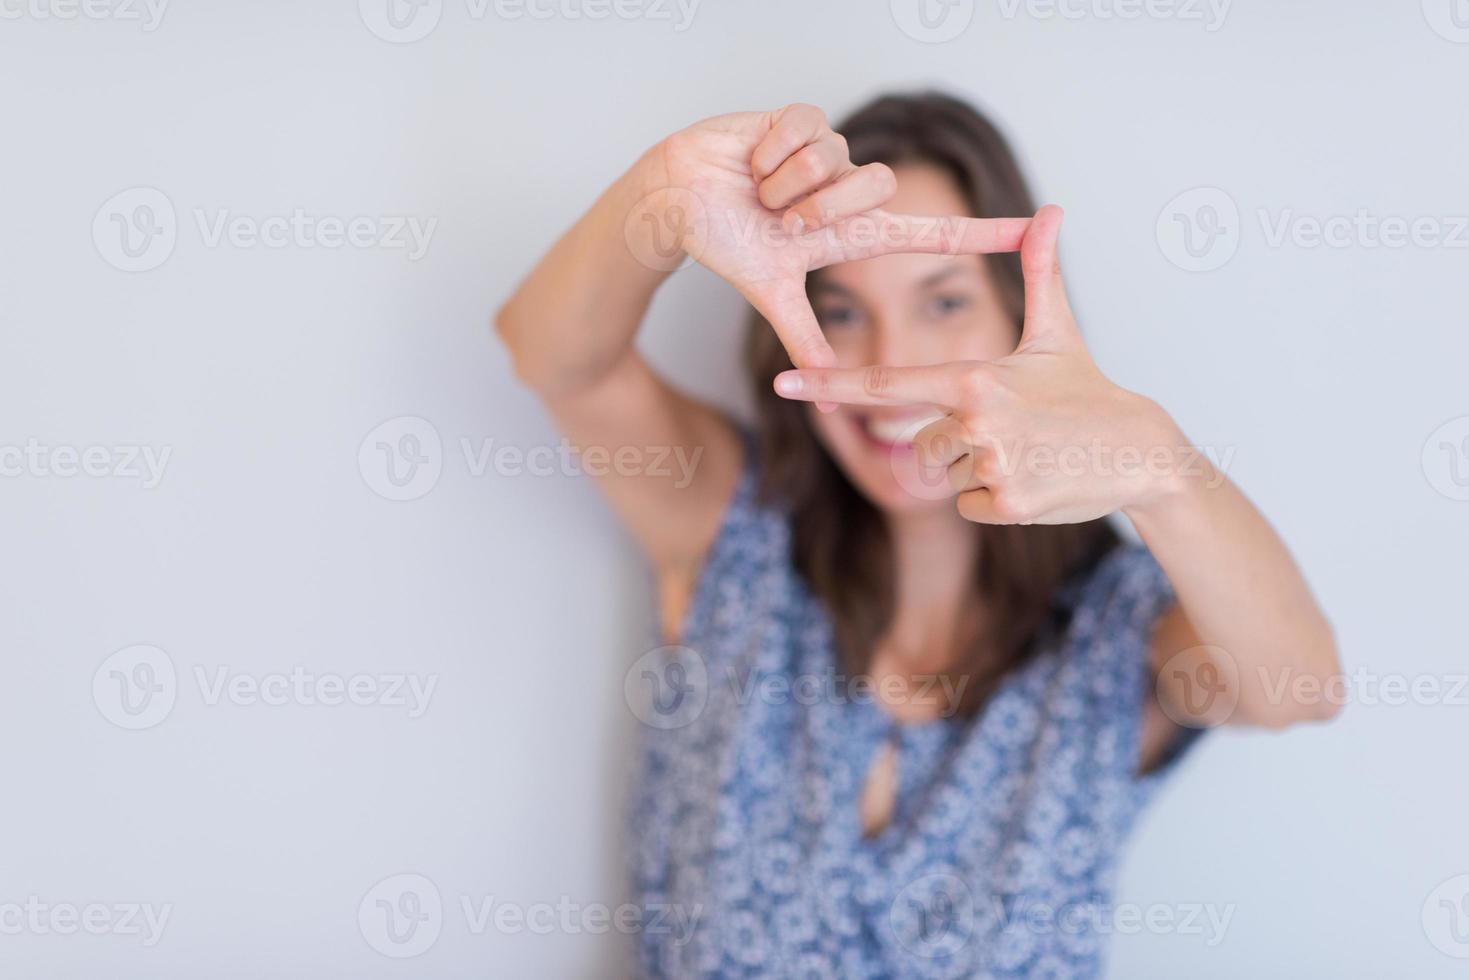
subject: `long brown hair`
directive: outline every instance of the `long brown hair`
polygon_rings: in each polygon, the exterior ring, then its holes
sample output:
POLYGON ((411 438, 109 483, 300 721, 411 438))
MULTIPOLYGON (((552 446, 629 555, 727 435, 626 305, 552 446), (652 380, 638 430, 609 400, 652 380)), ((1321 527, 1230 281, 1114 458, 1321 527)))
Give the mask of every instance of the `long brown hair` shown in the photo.
MULTIPOLYGON (((815 437, 803 404, 773 394, 773 376, 792 365, 768 323, 753 313, 747 339, 747 364, 754 383, 763 498, 783 505, 791 515, 793 562, 832 617, 843 666, 854 675, 863 675, 894 614, 895 588, 892 547, 882 515, 848 480, 815 437)), ((980 628, 972 618, 961 622, 956 640, 963 652, 949 673, 965 681, 955 711, 972 715, 1004 676, 1031 656, 1039 632, 1051 619, 1057 590, 1075 573, 1092 566, 1120 541, 1110 523, 1100 520, 1074 525, 972 526, 979 540, 968 608, 988 611, 980 628)), ((953 178, 976 217, 1032 215, 1034 204, 1014 155, 996 127, 970 105, 941 93, 880 96, 835 128, 846 137, 854 165, 921 163, 939 166, 953 178)), ((1023 312, 1023 281, 1017 253, 984 256, 1018 340, 1023 312)))

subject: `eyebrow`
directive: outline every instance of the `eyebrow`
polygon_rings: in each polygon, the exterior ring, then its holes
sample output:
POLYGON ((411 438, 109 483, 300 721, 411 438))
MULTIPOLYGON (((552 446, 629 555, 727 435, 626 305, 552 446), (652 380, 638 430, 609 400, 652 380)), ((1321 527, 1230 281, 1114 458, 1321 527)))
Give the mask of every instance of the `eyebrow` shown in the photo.
MULTIPOLYGON (((954 276, 976 272, 968 263, 955 263, 925 277, 916 284, 916 288, 921 289, 931 288, 954 276)), ((824 292, 836 294, 848 298, 855 298, 855 294, 849 289, 838 283, 816 277, 811 286, 813 292, 824 292)))
POLYGON ((926 277, 917 284, 921 288, 929 288, 957 275, 974 271, 968 263, 955 263, 926 277))

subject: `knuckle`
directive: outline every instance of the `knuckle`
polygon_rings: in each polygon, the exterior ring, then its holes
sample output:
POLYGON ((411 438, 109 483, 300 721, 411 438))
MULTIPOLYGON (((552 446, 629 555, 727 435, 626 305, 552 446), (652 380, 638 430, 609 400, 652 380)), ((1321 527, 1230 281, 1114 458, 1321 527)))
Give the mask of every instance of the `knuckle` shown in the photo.
POLYGON ((886 164, 878 162, 870 164, 865 168, 870 175, 874 186, 886 197, 890 196, 897 191, 897 182, 895 172, 886 164))
POLYGON ((1001 482, 1002 476, 998 463, 993 454, 985 451, 976 451, 973 456, 972 469, 975 477, 986 486, 994 487, 1001 482))
POLYGON ((1013 489, 1006 488, 991 491, 991 501, 993 513, 997 519, 1006 523, 1023 523, 1027 517, 1027 509, 1022 499, 1013 489))
POLYGON ((989 515, 984 511, 982 503, 982 491, 968 491, 960 494, 957 499, 957 505, 960 515, 966 519, 975 522, 983 522, 989 519, 989 515))
POLYGON ((978 406, 987 399, 992 387, 988 373, 982 365, 977 364, 967 367, 961 374, 958 381, 959 394, 970 406, 978 406))
POLYGON ((829 164, 816 149, 814 146, 809 146, 797 154, 793 161, 802 177, 809 181, 818 181, 824 179, 829 173, 829 164))
POLYGON ((780 206, 780 196, 770 180, 766 179, 757 186, 757 197, 764 208, 774 210, 780 206))
MULTIPOLYGON (((795 354, 799 361, 798 367, 818 363, 828 346, 823 338, 816 336, 805 336, 797 341, 795 345, 795 354)), ((827 385, 827 378, 819 377, 814 380, 815 386, 824 391, 827 385)))
POLYGON ((807 103, 796 102, 789 105, 786 111, 792 118, 813 120, 824 124, 826 119, 825 113, 820 107, 807 103))
POLYGON ((862 385, 864 393, 878 397, 885 396, 891 389, 893 383, 890 370, 882 366, 872 366, 865 369, 862 374, 862 385))
POLYGON ((914 447, 921 463, 930 466, 937 465, 947 459, 952 452, 953 440, 946 433, 932 433, 925 430, 914 438, 914 447))

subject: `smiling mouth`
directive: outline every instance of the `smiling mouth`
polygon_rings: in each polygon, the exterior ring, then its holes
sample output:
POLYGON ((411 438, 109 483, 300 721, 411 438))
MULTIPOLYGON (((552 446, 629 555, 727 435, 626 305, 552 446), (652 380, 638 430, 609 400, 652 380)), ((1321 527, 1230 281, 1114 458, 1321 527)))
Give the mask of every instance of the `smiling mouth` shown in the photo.
POLYGON ((881 416, 868 413, 853 414, 852 421, 859 432, 869 444, 888 452, 911 451, 913 439, 926 426, 943 417, 940 413, 930 411, 919 414, 909 414, 901 416, 881 416))

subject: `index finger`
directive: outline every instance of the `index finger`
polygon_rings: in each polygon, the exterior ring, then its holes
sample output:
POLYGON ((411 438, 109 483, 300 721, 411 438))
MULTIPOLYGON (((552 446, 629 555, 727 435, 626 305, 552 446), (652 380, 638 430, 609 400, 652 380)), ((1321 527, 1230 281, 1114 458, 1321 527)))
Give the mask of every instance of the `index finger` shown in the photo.
POLYGON ((979 218, 960 216, 917 216, 875 210, 870 212, 881 224, 881 233, 877 238, 878 254, 901 253, 980 254, 1018 251, 1032 222, 1032 218, 979 218))
POLYGON ((953 362, 945 364, 897 367, 877 365, 854 369, 816 368, 786 371, 776 376, 774 384, 777 393, 792 400, 830 402, 855 405, 930 404, 948 408, 957 407, 962 400, 969 366, 966 362, 953 362))

